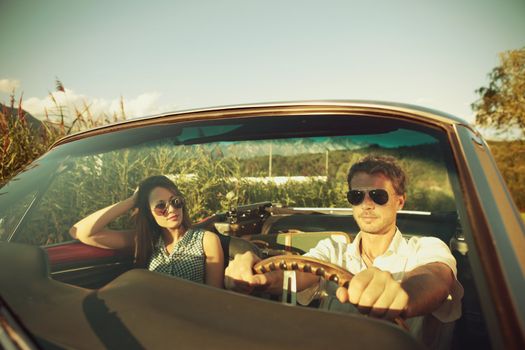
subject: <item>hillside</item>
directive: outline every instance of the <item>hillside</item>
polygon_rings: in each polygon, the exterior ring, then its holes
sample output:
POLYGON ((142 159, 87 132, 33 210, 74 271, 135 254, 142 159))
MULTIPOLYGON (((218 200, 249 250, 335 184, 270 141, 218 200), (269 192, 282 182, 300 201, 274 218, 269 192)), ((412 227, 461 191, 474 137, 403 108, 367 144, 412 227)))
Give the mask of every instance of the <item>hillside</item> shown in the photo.
MULTIPOLYGON (((21 113, 27 122, 31 129, 35 130, 39 130, 42 124, 40 120, 33 116, 31 114, 24 110, 23 109, 21 113)), ((5 116, 8 118, 19 118, 19 109, 10 107, 1 103, 0 104, 0 112, 5 116)))

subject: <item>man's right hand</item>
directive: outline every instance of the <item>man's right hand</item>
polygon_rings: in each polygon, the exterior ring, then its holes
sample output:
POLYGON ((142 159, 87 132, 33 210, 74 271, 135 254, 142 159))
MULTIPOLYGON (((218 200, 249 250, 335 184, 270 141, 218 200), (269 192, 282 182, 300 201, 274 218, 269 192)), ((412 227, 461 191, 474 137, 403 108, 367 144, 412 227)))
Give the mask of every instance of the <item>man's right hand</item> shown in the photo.
POLYGON ((261 259, 252 252, 249 251, 242 254, 237 254, 232 261, 230 261, 228 266, 225 271, 225 275, 224 284, 226 289, 228 289, 248 294, 253 292, 254 289, 259 289, 264 290, 272 284, 275 277, 273 273, 261 274, 253 274, 253 266, 261 259))

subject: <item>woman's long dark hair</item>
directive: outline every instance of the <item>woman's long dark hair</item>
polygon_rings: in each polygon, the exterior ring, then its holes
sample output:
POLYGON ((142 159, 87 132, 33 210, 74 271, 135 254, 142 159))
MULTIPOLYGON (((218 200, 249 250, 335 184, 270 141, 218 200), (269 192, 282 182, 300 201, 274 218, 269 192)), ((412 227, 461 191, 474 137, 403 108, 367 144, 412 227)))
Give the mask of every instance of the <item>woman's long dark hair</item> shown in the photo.
MULTIPOLYGON (((136 206, 138 210, 135 216, 135 221, 137 233, 135 240, 135 250, 134 254, 135 260, 135 264, 139 267, 146 267, 156 243, 162 233, 162 228, 156 222, 153 216, 149 202, 149 195, 153 189, 159 187, 167 189, 175 195, 184 198, 184 196, 173 182, 165 176, 160 175, 148 177, 139 184, 137 195, 136 206)), ((191 222, 185 202, 184 201, 183 210, 182 227, 187 230, 191 227, 191 222)))

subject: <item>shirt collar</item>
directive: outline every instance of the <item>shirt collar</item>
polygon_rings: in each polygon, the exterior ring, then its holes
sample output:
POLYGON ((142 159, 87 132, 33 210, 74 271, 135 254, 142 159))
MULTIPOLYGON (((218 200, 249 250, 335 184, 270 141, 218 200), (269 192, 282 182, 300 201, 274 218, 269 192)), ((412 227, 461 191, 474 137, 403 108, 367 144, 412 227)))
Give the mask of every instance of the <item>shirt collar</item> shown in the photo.
POLYGON ((407 245, 406 241, 403 237, 399 229, 396 226, 396 232, 389 246, 383 255, 388 256, 394 254, 399 254, 403 252, 407 245))
MULTIPOLYGON (((380 256, 389 256, 394 254, 398 254, 402 253, 407 246, 406 240, 403 237, 399 229, 396 226, 396 231, 390 244, 387 250, 380 256)), ((363 233, 359 232, 354 239, 352 243, 348 246, 347 250, 347 254, 349 254, 352 258, 359 259, 361 258, 359 250, 360 244, 362 238, 362 234, 363 233)))
POLYGON ((169 255, 166 248, 164 240, 162 234, 160 234, 158 239, 157 242, 157 248, 160 253, 165 257, 168 257, 169 255))

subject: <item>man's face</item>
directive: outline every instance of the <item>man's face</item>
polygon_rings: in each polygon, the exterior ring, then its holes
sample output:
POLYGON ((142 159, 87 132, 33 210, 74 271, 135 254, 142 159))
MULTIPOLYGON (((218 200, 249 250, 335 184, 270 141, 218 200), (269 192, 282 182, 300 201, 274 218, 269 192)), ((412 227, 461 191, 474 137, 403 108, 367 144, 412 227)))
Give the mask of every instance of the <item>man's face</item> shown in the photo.
POLYGON ((381 173, 371 175, 363 172, 357 172, 352 179, 350 185, 350 190, 362 190, 366 191, 376 189, 382 189, 388 191, 388 202, 382 205, 375 203, 367 192, 362 203, 353 206, 353 215, 361 231, 373 234, 383 235, 390 232, 396 228, 396 215, 398 210, 402 209, 405 201, 405 196, 396 194, 391 180, 381 173))

